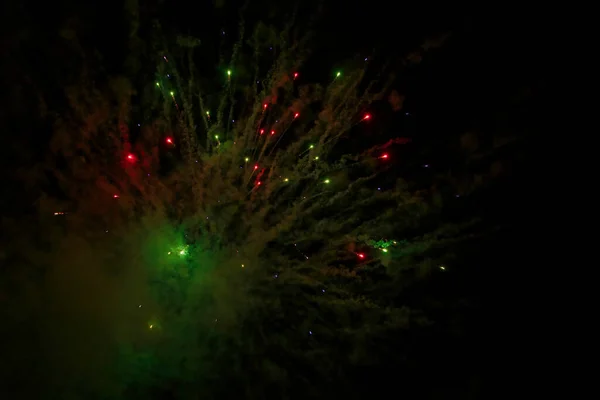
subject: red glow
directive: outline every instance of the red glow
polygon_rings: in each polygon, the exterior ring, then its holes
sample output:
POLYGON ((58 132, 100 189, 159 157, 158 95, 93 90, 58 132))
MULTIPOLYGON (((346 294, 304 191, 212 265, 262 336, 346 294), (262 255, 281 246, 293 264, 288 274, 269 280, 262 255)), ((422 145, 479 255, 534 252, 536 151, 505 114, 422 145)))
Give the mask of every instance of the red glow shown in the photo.
POLYGON ((257 183, 257 186, 260 186, 261 184, 261 183, 259 180, 257 183))
POLYGON ((362 253, 357 253, 357 256, 362 259, 364 259, 365 255, 362 253))
POLYGON ((271 132, 271 135, 274 135, 275 133, 275 132, 273 129, 271 132))
POLYGON ((173 140, 169 137, 167 139, 166 137, 166 142, 169 144, 173 144, 173 140))
POLYGON ((131 154, 129 154, 128 153, 127 158, 129 161, 133 161, 135 160, 135 156, 131 154))
POLYGON ((258 165, 255 165, 254 168, 255 170, 258 169, 258 165))
POLYGON ((264 132, 264 129, 261 129, 260 132, 261 136, 264 132))
POLYGON ((262 105, 264 106, 263 107, 266 109, 268 105, 266 103, 262 105))
POLYGON ((298 73, 296 73, 298 72, 294 73, 293 77, 294 75, 294 79, 295 79, 298 77, 298 73))
POLYGON ((114 193, 113 198, 119 198, 119 195, 115 194, 114 193))
POLYGON ((388 158, 388 154, 384 154, 380 157, 386 159, 388 158))
POLYGON ((363 119, 364 120, 369 120, 371 116, 369 115, 371 114, 366 114, 363 119))
POLYGON ((299 113, 295 113, 294 118, 297 118, 299 115, 299 113))

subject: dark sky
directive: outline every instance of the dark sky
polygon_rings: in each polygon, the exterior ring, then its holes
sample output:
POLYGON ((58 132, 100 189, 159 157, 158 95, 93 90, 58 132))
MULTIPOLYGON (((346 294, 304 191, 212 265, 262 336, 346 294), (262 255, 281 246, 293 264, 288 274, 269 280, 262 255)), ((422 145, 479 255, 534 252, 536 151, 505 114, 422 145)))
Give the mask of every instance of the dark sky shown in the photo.
MULTIPOLYGON (((378 0, 355 2, 353 1, 299 1, 298 16, 299 26, 314 18, 312 57, 301 73, 307 79, 327 81, 335 69, 357 56, 368 56, 375 50, 399 72, 392 88, 407 96, 402 112, 382 114, 380 127, 391 136, 404 135, 413 140, 409 161, 416 164, 430 162, 438 172, 453 171, 461 135, 470 130, 488 132, 486 139, 503 130, 528 139, 546 123, 544 95, 548 82, 541 56, 550 45, 540 20, 513 9, 462 10, 448 6, 442 9, 431 6, 378 0), (445 34, 447 39, 442 47, 426 52, 422 47, 445 34), (423 59, 409 67, 402 63, 415 49, 423 59)), ((51 129, 33 117, 39 106, 38 92, 43 94, 58 106, 66 83, 80 71, 76 54, 61 37, 67 27, 76 32, 85 50, 98 49, 108 73, 121 73, 127 53, 127 34, 123 1, 77 1, 37 2, 27 1, 2 2, 1 20, 0 77, 4 90, 0 91, 0 130, 6 139, 0 149, 0 180, 4 183, 0 207, 6 215, 14 210, 13 206, 27 204, 12 187, 23 189, 23 182, 17 179, 19 168, 31 166, 40 154, 30 149, 42 148, 51 129), (4 184, 6 176, 12 181, 4 184)), ((239 1, 221 0, 215 3, 195 1, 141 1, 141 20, 146 24, 158 17, 170 40, 177 34, 188 33, 199 37, 203 42, 199 57, 206 71, 219 72, 218 49, 230 47, 237 39, 239 1)), ((250 2, 244 15, 249 24, 257 20, 283 28, 293 7, 287 2, 258 0, 250 2)), ((527 198, 523 189, 529 176, 520 175, 522 187, 513 186, 510 191, 499 189, 492 195, 497 219, 507 216, 518 219, 512 209, 518 198, 527 198)), ((516 237, 507 239, 505 244, 515 250, 516 237)), ((153 73, 157 65, 149 62, 145 69, 153 73)), ((477 199, 463 208, 478 206, 477 199)), ((398 169, 398 176, 406 176, 407 171, 398 169)), ((144 24, 142 38, 149 32, 144 24)), ((507 277, 493 276, 500 282, 507 277)))
MULTIPOLYGON (((526 132, 531 123, 539 123, 544 108, 519 110, 520 98, 533 94, 539 97, 546 80, 539 56, 549 45, 539 19, 509 9, 465 10, 449 7, 445 9, 375 0, 356 2, 330 1, 302 1, 297 8, 297 26, 312 26, 311 56, 301 72, 304 79, 327 82, 333 71, 351 60, 375 53, 381 59, 389 60, 397 75, 393 88, 407 96, 403 111, 411 113, 411 119, 399 112, 385 122, 390 133, 423 138, 429 143, 438 141, 441 149, 460 134, 470 130, 496 130, 516 126, 526 132), (449 35, 441 48, 425 52, 421 46, 445 34, 449 35), (403 66, 402 61, 417 49, 423 60, 413 67, 403 66)), ((4 2, 0 68, 5 89, 1 94, 3 127, 15 137, 32 139, 23 143, 14 139, 7 144, 3 163, 9 162, 20 146, 31 147, 40 143, 40 135, 31 138, 30 132, 40 128, 31 126, 30 111, 38 106, 37 93, 41 92, 51 99, 60 99, 65 86, 80 70, 78 54, 66 45, 60 34, 67 28, 76 32, 83 48, 99 50, 107 73, 122 73, 127 51, 127 26, 123 2, 113 1, 99 3, 67 1, 47 3, 25 2, 4 2)), ((223 0, 215 3, 192 1, 141 1, 140 16, 142 23, 141 36, 149 38, 147 27, 154 18, 159 19, 167 35, 191 33, 202 40, 197 62, 208 75, 221 73, 223 66, 218 59, 219 50, 230 48, 237 39, 240 1, 223 0)), ((248 26, 258 20, 282 28, 292 15, 293 4, 260 0, 249 2, 244 14, 248 26)), ((145 67, 149 74, 155 73, 155 65, 149 63, 145 67)))
MULTIPOLYGON (((469 113, 479 114, 471 108, 485 104, 480 98, 490 93, 501 102, 506 94, 524 82, 531 85, 540 71, 532 62, 545 45, 543 29, 533 28, 540 22, 519 11, 491 9, 485 12, 475 9, 463 10, 451 7, 438 8, 378 0, 372 1, 346 2, 336 1, 302 1, 296 9, 299 25, 306 27, 309 20, 314 20, 312 31, 316 39, 312 44, 313 55, 309 66, 315 75, 327 75, 347 59, 360 55, 371 55, 374 49, 389 58, 405 56, 425 41, 445 33, 451 33, 451 40, 414 74, 404 72, 398 83, 408 89, 418 86, 418 97, 412 101, 427 101, 437 108, 449 106, 448 97, 454 99, 449 103, 458 104, 457 96, 461 96, 469 113)), ((70 27, 77 31, 84 44, 98 48, 105 56, 106 64, 118 69, 123 65, 119 62, 126 53, 127 30, 124 22, 123 1, 95 2, 61 1, 52 4, 26 1, 3 3, 3 53, 20 58, 21 62, 47 70, 47 75, 60 74, 70 61, 67 57, 62 58, 56 42, 61 28, 70 27)), ((240 6, 247 2, 224 0, 213 2, 183 1, 141 1, 140 15, 143 23, 158 17, 166 32, 189 33, 200 38, 206 51, 202 55, 210 63, 215 60, 219 47, 230 45, 236 40, 240 6), (226 32, 225 38, 218 34, 222 31, 226 32)), ((249 1, 244 13, 249 25, 258 19, 283 28, 294 10, 293 2, 249 1)), ((9 70, 4 73, 6 79, 15 71, 9 70)))

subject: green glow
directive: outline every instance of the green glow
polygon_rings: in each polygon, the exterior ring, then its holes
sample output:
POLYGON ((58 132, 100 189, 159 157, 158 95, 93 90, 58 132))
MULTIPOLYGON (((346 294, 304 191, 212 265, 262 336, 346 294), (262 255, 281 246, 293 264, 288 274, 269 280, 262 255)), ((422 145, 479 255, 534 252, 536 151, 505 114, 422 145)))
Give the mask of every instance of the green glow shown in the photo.
POLYGON ((173 96, 174 94, 173 90, 172 92, 171 90, 170 95, 173 96))
POLYGON ((156 330, 161 328, 161 326, 158 320, 153 317, 152 319, 148 321, 147 325, 149 330, 156 330))
POLYGON ((325 179, 324 182, 325 183, 327 184, 331 182, 330 181, 329 179, 325 179))
POLYGON ((314 145, 311 144, 309 147, 310 149, 314 148, 314 145))
POLYGON ((217 139, 219 138, 218 135, 215 135, 215 139, 219 140, 217 139))
POLYGON ((320 158, 317 156, 316 155, 315 160, 318 160, 320 158))
POLYGON ((188 255, 188 246, 180 246, 177 251, 180 257, 186 257, 184 256, 188 255))
MULTIPOLYGON (((386 240, 382 239, 377 241, 375 240, 368 240, 367 243, 368 244, 373 247, 387 253, 389 247, 394 246, 398 244, 398 242, 394 240, 386 240)), ((402 240, 402 244, 406 243, 402 240)))
POLYGON ((248 162, 249 160, 249 159, 247 156, 245 159, 245 162, 248 162))
POLYGON ((188 255, 188 246, 178 246, 174 249, 173 249, 166 254, 170 255, 175 253, 182 257, 188 255))
POLYGON ((290 180, 287 178, 285 178, 284 181, 287 182, 290 180))
POLYGON ((206 115, 210 115, 210 112, 208 111, 206 111, 206 115))
POLYGON ((336 74, 336 78, 337 77, 341 76, 341 72, 338 71, 336 74))
POLYGON ((156 86, 160 87, 160 86, 159 82, 156 82, 156 86))
POLYGON ((231 76, 231 70, 227 70, 227 75, 230 76, 231 76))

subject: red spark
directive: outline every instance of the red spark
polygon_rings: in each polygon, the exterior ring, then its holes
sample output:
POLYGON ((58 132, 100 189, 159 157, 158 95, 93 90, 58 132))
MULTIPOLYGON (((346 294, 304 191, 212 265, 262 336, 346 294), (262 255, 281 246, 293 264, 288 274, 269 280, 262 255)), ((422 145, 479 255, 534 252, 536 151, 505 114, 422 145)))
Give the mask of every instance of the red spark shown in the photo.
POLYGON ((261 136, 264 132, 264 129, 261 129, 260 132, 261 136))
POLYGON ((379 158, 382 158, 387 159, 388 158, 388 154, 386 154, 388 153, 384 154, 379 158))
POLYGON ((366 114, 363 119, 364 120, 369 120, 371 116, 369 115, 371 114, 366 114))
POLYGON ((271 132, 271 135, 274 135, 275 133, 275 132, 273 129, 271 132))
POLYGON ((114 193, 113 198, 119 198, 119 195, 115 194, 114 193))
POLYGON ((365 255, 362 253, 357 253, 357 256, 362 259, 364 259, 365 255))
POLYGON ((132 154, 128 154, 127 157, 128 160, 133 162, 134 160, 135 162, 135 156, 132 154))
POLYGON ((300 113, 295 113, 294 118, 298 118, 299 114, 300 113))
POLYGON ((169 137, 167 139, 166 137, 166 142, 169 144, 173 144, 173 140, 169 137))
POLYGON ((294 75, 294 79, 295 79, 298 77, 298 73, 296 73, 298 72, 294 73, 293 77, 294 75))
POLYGON ((258 165, 255 165, 254 168, 255 170, 258 169, 258 165))

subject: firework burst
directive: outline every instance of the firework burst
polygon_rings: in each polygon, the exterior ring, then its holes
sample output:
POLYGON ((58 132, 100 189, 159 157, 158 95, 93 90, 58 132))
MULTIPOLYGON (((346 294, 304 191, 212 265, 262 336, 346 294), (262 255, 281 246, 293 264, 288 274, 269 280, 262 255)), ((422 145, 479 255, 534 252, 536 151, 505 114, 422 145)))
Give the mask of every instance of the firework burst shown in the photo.
MULTIPOLYGON (((368 137, 378 116, 370 106, 388 92, 388 80, 371 80, 365 63, 336 72, 328 84, 311 83, 302 71, 305 50, 301 45, 279 46, 271 67, 265 74, 255 65, 249 69, 241 65, 244 29, 225 70, 217 94, 208 92, 197 75, 191 44, 158 55, 157 74, 136 91, 131 80, 116 77, 101 95, 80 88, 69 92, 74 113, 70 123, 58 122, 52 145, 54 152, 69 165, 53 169, 66 201, 52 203, 67 228, 57 241, 67 243, 84 232, 93 245, 84 247, 98 268, 125 271, 132 284, 121 283, 120 302, 132 312, 114 326, 144 331, 124 340, 128 343, 145 343, 165 368, 181 368, 182 360, 192 357, 197 364, 209 364, 220 356, 210 349, 216 335, 247 343, 241 353, 270 340, 259 319, 268 318, 296 349, 307 349, 317 340, 355 331, 359 325, 348 331, 338 319, 324 317, 329 312, 347 316, 364 311, 393 327, 406 320, 406 309, 378 305, 378 300, 365 295, 358 283, 394 259, 393 238, 427 211, 423 201, 407 191, 404 182, 389 174, 392 163, 389 147, 405 139, 378 141, 368 137), (135 104, 131 96, 140 91, 144 100, 135 104), (84 132, 80 139, 71 134, 75 130, 84 132)), ((256 44, 253 55, 258 58, 261 48, 256 44)))

